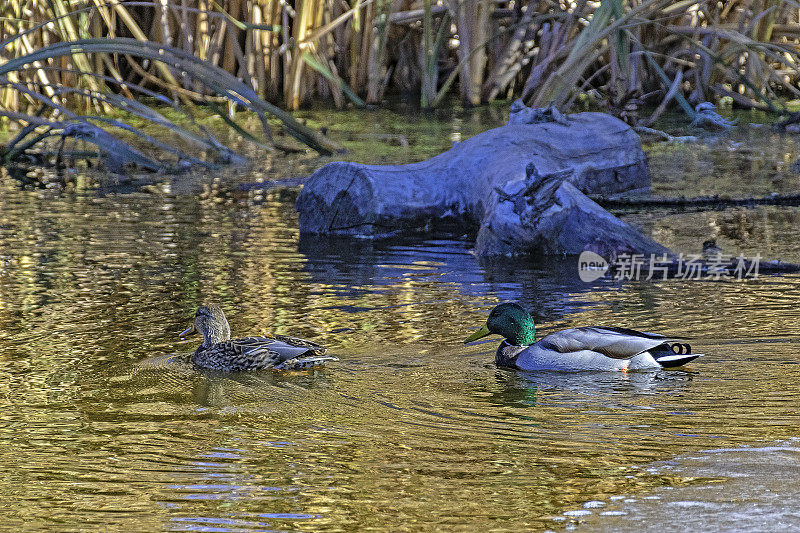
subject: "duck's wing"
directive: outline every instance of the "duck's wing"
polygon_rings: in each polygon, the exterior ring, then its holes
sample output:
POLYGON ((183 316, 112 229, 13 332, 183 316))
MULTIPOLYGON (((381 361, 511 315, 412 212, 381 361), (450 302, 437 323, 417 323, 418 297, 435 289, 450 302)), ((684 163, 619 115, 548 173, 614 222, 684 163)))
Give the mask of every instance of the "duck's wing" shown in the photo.
POLYGON ((313 351, 315 355, 324 355, 328 349, 316 343, 300 338, 282 335, 273 335, 272 338, 281 343, 293 348, 303 348, 307 351, 313 351))
POLYGON ((325 347, 307 340, 295 337, 280 335, 274 335, 275 342, 270 345, 272 349, 280 354, 281 361, 273 366, 277 370, 305 370, 325 363, 329 361, 339 361, 336 357, 325 355, 327 351, 325 347))
POLYGON ((578 327, 564 330, 548 335, 537 343, 540 347, 562 353, 571 353, 586 350, 596 352, 615 359, 628 359, 649 350, 663 346, 668 338, 662 335, 642 332, 625 328, 609 327, 578 327))
POLYGON ((320 345, 300 338, 278 335, 273 336, 257 336, 235 339, 227 341, 235 352, 245 357, 258 360, 266 356, 276 364, 306 355, 313 356, 321 356, 326 353, 326 349, 320 345))

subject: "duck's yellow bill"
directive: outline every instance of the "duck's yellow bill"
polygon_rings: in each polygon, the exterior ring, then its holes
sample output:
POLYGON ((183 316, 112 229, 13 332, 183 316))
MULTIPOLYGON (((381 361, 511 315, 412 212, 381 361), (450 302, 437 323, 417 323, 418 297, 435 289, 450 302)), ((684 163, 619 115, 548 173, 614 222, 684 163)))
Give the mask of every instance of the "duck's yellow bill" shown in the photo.
POLYGON ((481 329, 477 330, 466 339, 465 339, 464 343, 468 343, 477 340, 486 336, 490 335, 491 333, 485 324, 481 329))
POLYGON ((196 332, 197 331, 194 325, 191 325, 191 326, 179 334, 179 337, 185 337, 196 332))

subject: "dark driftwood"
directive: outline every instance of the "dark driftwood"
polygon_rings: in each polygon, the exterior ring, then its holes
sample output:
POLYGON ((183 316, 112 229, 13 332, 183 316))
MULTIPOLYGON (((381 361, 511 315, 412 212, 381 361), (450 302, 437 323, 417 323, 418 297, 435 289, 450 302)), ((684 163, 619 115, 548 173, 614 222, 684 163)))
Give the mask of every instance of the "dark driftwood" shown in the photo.
POLYGON ((475 251, 480 255, 562 255, 579 254, 588 248, 607 257, 623 253, 664 254, 670 251, 609 213, 585 195, 567 180, 563 172, 543 177, 538 174, 534 164, 528 166, 524 189, 515 184, 509 190, 498 189, 482 222, 476 240, 475 251))
POLYGON ((747 207, 759 205, 772 205, 795 206, 800 205, 800 194, 789 194, 785 195, 773 194, 763 197, 727 198, 716 196, 705 196, 686 198, 682 197, 676 198, 653 198, 631 199, 598 197, 592 196, 592 199, 604 208, 616 210, 629 210, 666 208, 703 207, 722 208, 742 206, 747 207))

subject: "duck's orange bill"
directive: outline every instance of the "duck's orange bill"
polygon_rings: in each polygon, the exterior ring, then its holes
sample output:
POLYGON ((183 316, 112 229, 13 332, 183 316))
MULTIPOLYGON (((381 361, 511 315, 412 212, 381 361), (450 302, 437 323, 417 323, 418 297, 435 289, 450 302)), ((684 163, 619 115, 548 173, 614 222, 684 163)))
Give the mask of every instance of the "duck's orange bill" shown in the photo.
POLYGON ((197 331, 194 325, 191 325, 191 326, 179 334, 180 337, 185 337, 196 332, 197 331))
POLYGON ((486 336, 490 335, 491 333, 485 324, 483 327, 472 334, 466 339, 465 339, 464 343, 468 343, 477 340, 486 336))

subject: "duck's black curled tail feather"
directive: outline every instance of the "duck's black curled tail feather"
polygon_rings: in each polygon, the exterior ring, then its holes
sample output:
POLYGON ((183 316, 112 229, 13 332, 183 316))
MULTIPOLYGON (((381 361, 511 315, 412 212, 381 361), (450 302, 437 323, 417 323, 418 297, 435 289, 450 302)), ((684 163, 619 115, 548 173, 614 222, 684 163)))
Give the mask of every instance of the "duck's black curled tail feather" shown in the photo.
POLYGON ((681 366, 703 355, 703 354, 692 353, 690 344, 684 343, 669 343, 665 342, 657 347, 648 351, 652 356, 662 367, 667 368, 681 366))

